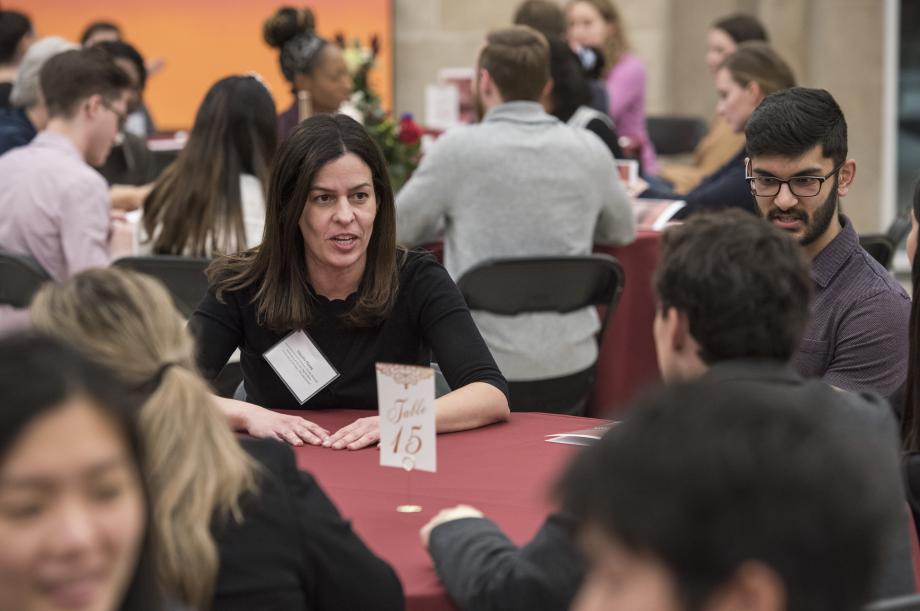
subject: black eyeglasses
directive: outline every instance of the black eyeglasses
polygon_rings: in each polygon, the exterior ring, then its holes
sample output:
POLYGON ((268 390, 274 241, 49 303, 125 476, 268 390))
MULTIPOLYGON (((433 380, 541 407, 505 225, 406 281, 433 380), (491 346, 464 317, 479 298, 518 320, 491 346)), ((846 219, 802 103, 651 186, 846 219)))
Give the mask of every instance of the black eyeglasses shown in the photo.
POLYGON ((128 116, 127 112, 123 112, 118 110, 108 103, 104 101, 101 103, 104 107, 116 115, 118 122, 118 131, 123 131, 128 116))
POLYGON ((761 197, 770 197, 778 195, 782 184, 787 184, 790 191, 795 197, 812 197, 819 194, 824 182, 839 171, 845 162, 841 162, 830 172, 823 176, 795 176, 785 180, 771 176, 746 176, 752 194, 761 197))

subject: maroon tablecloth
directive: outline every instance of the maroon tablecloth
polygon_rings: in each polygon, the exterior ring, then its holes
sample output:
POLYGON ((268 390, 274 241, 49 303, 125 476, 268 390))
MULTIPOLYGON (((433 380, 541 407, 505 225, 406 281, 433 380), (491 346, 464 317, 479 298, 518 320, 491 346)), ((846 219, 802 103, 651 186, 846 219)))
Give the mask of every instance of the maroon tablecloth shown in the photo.
MULTIPOLYGON (((379 467, 379 452, 374 448, 357 451, 337 451, 309 446, 295 448, 299 467, 312 473, 370 548, 393 566, 403 583, 409 611, 454 609, 440 583, 427 553, 421 545, 418 533, 421 526, 443 508, 462 503, 473 505, 499 524, 514 542, 524 543, 533 536, 552 506, 549 488, 578 447, 545 442, 545 435, 582 429, 599 424, 596 419, 533 413, 514 413, 509 422, 469 431, 438 436, 438 472, 433 474, 422 472, 407 473, 396 469, 379 467), (407 502, 424 506, 422 513, 406 514, 395 512, 396 506, 407 502)), ((369 413, 355 410, 295 412, 333 431, 369 413)))
POLYGON ((652 284, 652 277, 658 261, 661 236, 659 232, 642 231, 637 234, 637 239, 630 245, 619 247, 595 246, 595 252, 613 255, 622 265, 626 275, 626 283, 617 308, 607 327, 597 365, 597 377, 593 393, 587 408, 588 416, 602 416, 612 411, 616 412, 641 389, 659 379, 659 374, 652 330, 655 314, 655 300, 652 284))

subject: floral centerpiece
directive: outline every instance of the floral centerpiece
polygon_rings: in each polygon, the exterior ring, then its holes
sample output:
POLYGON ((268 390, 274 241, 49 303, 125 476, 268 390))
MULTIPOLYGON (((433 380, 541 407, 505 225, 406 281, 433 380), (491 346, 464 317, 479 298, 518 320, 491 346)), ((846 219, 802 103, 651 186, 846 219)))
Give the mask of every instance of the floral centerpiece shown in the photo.
POLYGON ((409 113, 403 114, 398 121, 388 112, 383 109, 380 98, 370 84, 369 74, 375 63, 379 50, 379 41, 376 35, 371 38, 369 47, 363 47, 358 39, 347 45, 343 35, 339 34, 335 38, 343 50, 344 57, 353 81, 353 94, 351 103, 363 118, 363 122, 368 132, 381 149, 387 163, 394 192, 398 191, 408 179, 417 166, 419 162, 422 131, 409 113))

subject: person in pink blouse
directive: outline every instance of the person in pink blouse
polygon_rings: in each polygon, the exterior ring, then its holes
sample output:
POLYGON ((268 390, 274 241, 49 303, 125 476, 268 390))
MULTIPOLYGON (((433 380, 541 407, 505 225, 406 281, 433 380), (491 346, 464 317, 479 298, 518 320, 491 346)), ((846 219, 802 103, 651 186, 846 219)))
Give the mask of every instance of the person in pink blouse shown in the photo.
POLYGON ((630 51, 622 19, 617 9, 610 0, 572 0, 566 8, 568 42, 575 48, 591 47, 601 49, 604 55, 606 88, 609 98, 609 113, 620 135, 629 137, 639 144, 643 174, 654 175, 658 169, 654 147, 649 138, 646 127, 645 107, 646 101, 646 70, 639 58, 630 51))

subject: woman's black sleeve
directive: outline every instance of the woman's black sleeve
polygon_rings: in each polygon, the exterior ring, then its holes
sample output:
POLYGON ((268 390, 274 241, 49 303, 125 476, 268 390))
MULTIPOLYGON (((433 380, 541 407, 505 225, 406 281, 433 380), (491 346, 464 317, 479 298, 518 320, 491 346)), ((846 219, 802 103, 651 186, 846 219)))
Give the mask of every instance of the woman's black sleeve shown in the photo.
POLYGON ((195 340, 196 346, 196 363, 203 377, 209 381, 215 380, 236 348, 240 346, 243 335, 242 315, 235 296, 224 292, 225 303, 219 301, 211 287, 189 320, 188 327, 195 340))
POLYGON ((292 457, 285 469, 285 478, 299 523, 299 543, 308 562, 305 568, 304 582, 313 584, 312 598, 316 609, 374 609, 384 611, 395 611, 404 609, 404 597, 401 583, 390 565, 370 551, 365 544, 353 531, 349 522, 343 519, 334 505, 310 474, 297 470, 292 457))
POLYGON ((413 280, 412 290, 418 323, 427 344, 432 350, 434 359, 439 365, 451 389, 455 390, 473 382, 483 382, 493 385, 508 396, 508 387, 476 325, 459 290, 444 268, 432 259, 425 259, 413 280))

